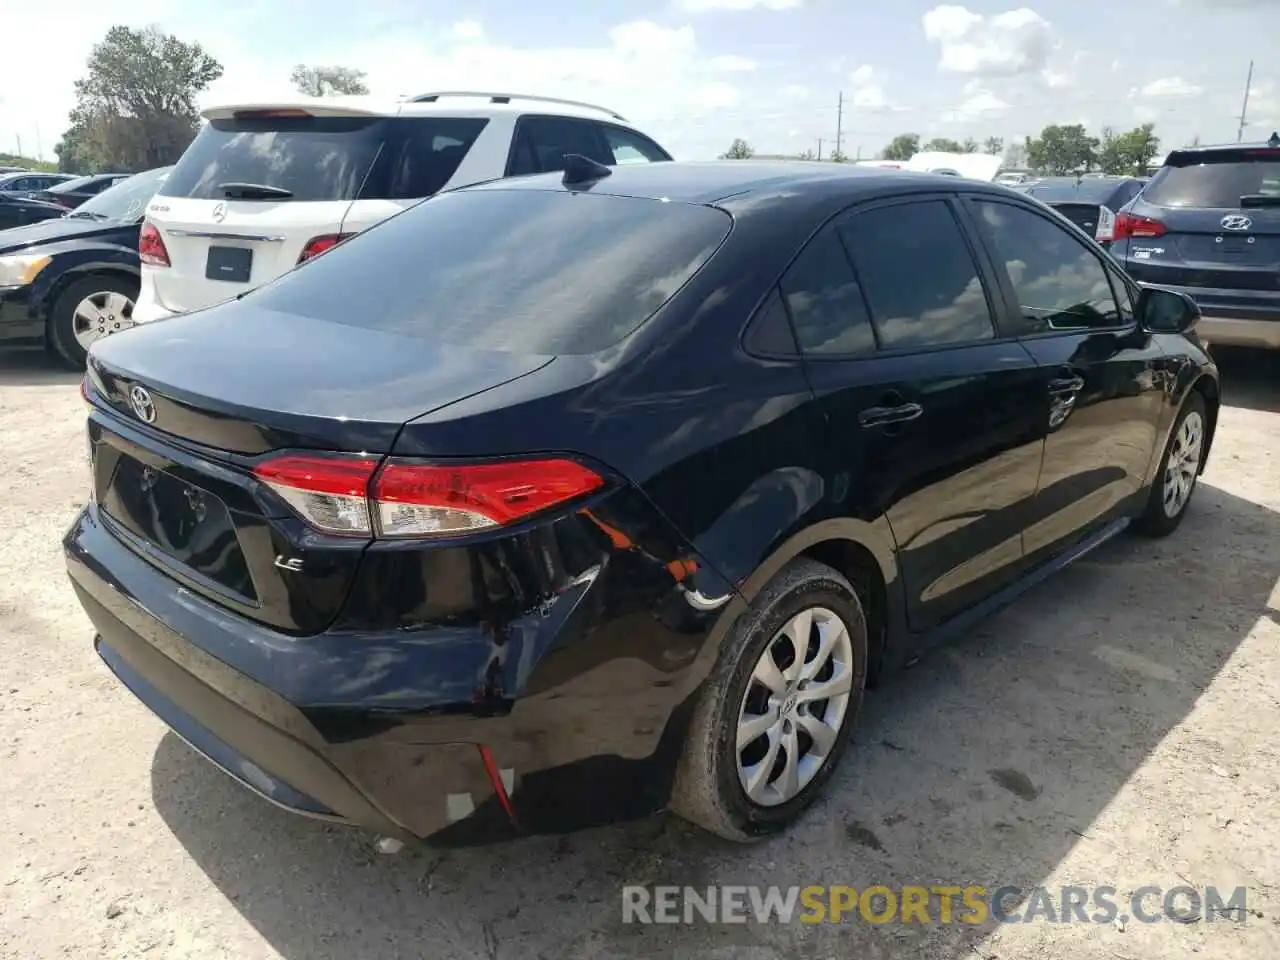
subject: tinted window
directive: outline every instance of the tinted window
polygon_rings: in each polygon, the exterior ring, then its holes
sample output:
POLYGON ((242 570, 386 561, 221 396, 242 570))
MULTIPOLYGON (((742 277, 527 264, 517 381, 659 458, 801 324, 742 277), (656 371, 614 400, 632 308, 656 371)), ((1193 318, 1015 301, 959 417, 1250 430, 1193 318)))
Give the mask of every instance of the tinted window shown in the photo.
POLYGON ((523 117, 519 122, 509 172, 513 175, 564 170, 564 155, 579 154, 603 163, 613 163, 612 156, 607 155, 600 138, 598 125, 586 120, 550 117, 523 117))
POLYGON ((828 229, 810 241, 781 282, 781 288, 801 348, 806 354, 853 355, 870 353, 876 349, 875 335, 871 326, 862 294, 844 248, 835 232, 828 229))
POLYGON ((1007 270, 1028 332, 1038 333, 1053 330, 1113 327, 1122 323, 1110 282, 1100 259, 1063 227, 1031 211, 1007 204, 979 201, 974 204, 990 230, 996 254, 1007 270))
POLYGON ((20 178, 10 181, 5 184, 5 189, 13 191, 23 191, 37 188, 33 178, 20 178))
POLYGON ((1238 208, 1241 197, 1251 195, 1280 196, 1280 154, 1264 157, 1251 157, 1228 153, 1217 159, 1207 154, 1204 162, 1191 165, 1162 168, 1145 189, 1144 199, 1154 204, 1177 207, 1238 208))
POLYGON ((1100 204, 1109 204, 1118 196, 1125 195, 1120 184, 1113 180, 1095 179, 1083 179, 1077 184, 1075 178, 1066 178, 1062 180, 1043 181, 1028 188, 1026 192, 1037 199, 1047 202, 1074 202, 1100 204))
MULTIPOLYGON (((388 144, 388 168, 387 186, 382 195, 390 199, 406 199, 427 197, 443 189, 460 165, 487 121, 475 118, 434 118, 406 123, 399 144, 388 144)), ((367 188, 362 196, 370 195, 367 188)))
POLYGON ((755 355, 778 357, 796 356, 798 352, 796 342, 788 315, 779 291, 775 288, 753 318, 748 328, 745 340, 746 349, 755 355))
POLYGON ((605 125, 602 129, 608 147, 612 153, 612 162, 619 165, 628 163, 661 162, 670 159, 658 146, 642 136, 621 128, 605 125))
POLYGON ((222 199, 221 183, 244 183, 284 188, 298 201, 324 201, 419 196, 412 191, 450 177, 486 122, 480 119, 444 118, 386 119, 355 117, 262 118, 210 121, 184 153, 163 187, 163 195, 201 199, 222 199), (384 145, 386 161, 373 170, 374 163, 384 145))
POLYGON ((968 245, 949 207, 943 201, 927 201, 886 207, 859 213, 840 231, 852 255, 883 349, 896 349, 949 345, 993 339, 994 329, 985 291, 968 245))
POLYGON ((586 354, 605 349, 637 328, 664 304, 714 252, 730 230, 731 220, 724 212, 703 206, 600 195, 518 190, 486 189, 444 193, 383 222, 247 296, 260 307, 374 330, 490 350, 539 354, 586 354))

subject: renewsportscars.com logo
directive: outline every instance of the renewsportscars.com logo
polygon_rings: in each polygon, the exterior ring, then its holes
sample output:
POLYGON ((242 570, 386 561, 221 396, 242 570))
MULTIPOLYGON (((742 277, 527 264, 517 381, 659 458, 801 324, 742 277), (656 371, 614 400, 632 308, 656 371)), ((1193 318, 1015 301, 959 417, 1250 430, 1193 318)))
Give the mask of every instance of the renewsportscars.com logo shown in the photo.
POLYGON ((666 924, 721 923, 839 923, 854 919, 873 924, 938 924, 1031 923, 1035 922, 1088 924, 1181 922, 1226 920, 1244 922, 1248 913, 1245 887, 1236 887, 1225 893, 1216 888, 1142 886, 1122 896, 1114 886, 1066 886, 1059 888, 1003 886, 993 889, 979 885, 888 886, 878 885, 865 887, 812 885, 803 887, 726 886, 698 888, 675 886, 627 886, 622 889, 622 918, 624 923, 666 924))

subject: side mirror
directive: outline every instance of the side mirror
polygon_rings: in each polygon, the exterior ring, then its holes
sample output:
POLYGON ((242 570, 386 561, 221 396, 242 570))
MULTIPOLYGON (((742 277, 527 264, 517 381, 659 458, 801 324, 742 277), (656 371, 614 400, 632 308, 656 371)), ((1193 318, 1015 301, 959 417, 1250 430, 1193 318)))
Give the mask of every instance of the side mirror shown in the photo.
POLYGON ((1153 333, 1185 333, 1194 327, 1201 315, 1199 307, 1191 297, 1182 293, 1158 287, 1143 287, 1137 305, 1138 319, 1144 330, 1153 333))

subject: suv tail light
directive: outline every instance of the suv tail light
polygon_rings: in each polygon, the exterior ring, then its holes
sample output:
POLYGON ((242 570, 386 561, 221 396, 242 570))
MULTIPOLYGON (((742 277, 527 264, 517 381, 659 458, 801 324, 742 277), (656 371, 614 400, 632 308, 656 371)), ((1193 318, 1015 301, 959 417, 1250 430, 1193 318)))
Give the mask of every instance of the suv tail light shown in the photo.
POLYGON ((1119 240, 1132 237, 1137 238, 1151 238, 1163 236, 1166 232, 1164 224, 1159 221, 1149 218, 1122 212, 1116 218, 1114 229, 1114 239, 1119 240))
POLYGON ((317 256, 331 249, 343 241, 354 235, 350 233, 322 235, 312 238, 304 247, 296 263, 300 264, 317 256))
POLYGON ((161 267, 170 267, 170 259, 162 237, 157 227, 147 220, 141 228, 138 245, 139 255, 142 262, 152 266, 161 267))
POLYGON ((253 473, 276 492, 312 526, 324 532, 338 535, 389 538, 425 538, 463 534, 503 526, 602 488, 604 480, 588 467, 566 459, 541 459, 458 465, 427 464, 405 460, 390 460, 379 469, 378 460, 356 457, 285 455, 257 465, 253 473))

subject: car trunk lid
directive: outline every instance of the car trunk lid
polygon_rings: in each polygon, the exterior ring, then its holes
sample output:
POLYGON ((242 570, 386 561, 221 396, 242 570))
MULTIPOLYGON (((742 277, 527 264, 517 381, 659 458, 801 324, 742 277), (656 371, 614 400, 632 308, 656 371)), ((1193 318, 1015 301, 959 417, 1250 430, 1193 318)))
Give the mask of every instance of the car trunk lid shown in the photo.
POLYGON ((292 633, 321 632, 335 617, 370 539, 369 534, 335 535, 317 531, 262 481, 262 465, 288 451, 323 451, 375 463, 388 453, 405 421, 526 375, 552 362, 551 358, 476 350, 257 309, 244 301, 137 329, 94 347, 89 363, 94 406, 90 421, 95 498, 109 528, 127 545, 190 589, 233 611, 292 633), (254 350, 239 348, 252 337, 254 350))

